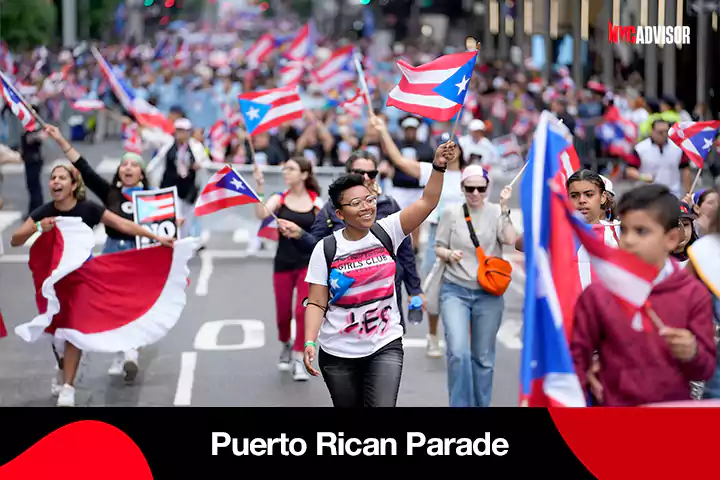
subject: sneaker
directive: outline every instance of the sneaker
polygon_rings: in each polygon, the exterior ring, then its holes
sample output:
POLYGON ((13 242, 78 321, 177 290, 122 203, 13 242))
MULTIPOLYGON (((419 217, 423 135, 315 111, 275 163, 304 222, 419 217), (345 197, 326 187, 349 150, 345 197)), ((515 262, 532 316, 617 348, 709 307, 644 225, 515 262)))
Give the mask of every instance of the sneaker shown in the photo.
POLYGON ((139 356, 138 351, 133 349, 127 352, 122 356, 124 361, 122 367, 124 374, 124 378, 125 382, 130 383, 134 382, 135 379, 139 370, 138 358, 139 356))
POLYGON ((55 377, 52 379, 51 390, 52 395, 56 397, 60 394, 64 381, 63 371, 56 366, 55 368, 56 372, 55 377))
POLYGON ((75 407, 75 388, 68 384, 64 384, 61 388, 58 396, 57 403, 58 407, 75 407))
POLYGON ((125 358, 124 354, 122 352, 118 352, 114 357, 110 367, 107 373, 112 376, 118 376, 123 375, 123 365, 125 358))
POLYGON ((303 361, 299 360, 294 360, 293 365, 293 380, 298 381, 307 381, 310 377, 306 370, 305 366, 303 361))
POLYGON ((290 371, 291 367, 292 343, 287 343, 283 345, 278 364, 278 369, 281 371, 290 371))
POLYGON ((437 335, 427 335, 427 356, 431 358, 440 358, 444 355, 444 351, 441 344, 439 339, 438 339, 437 335))

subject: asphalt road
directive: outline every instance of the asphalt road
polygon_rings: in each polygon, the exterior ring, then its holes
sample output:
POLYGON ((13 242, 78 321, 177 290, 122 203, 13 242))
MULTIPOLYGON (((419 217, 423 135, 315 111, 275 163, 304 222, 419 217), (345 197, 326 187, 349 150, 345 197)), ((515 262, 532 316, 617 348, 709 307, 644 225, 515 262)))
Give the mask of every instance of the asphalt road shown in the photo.
MULTIPOLYGON (((202 257, 191 259, 191 287, 186 308, 176 327, 160 342, 140 352, 141 371, 134 385, 126 387, 120 379, 107 375, 112 355, 88 353, 83 359, 77 383, 77 404, 87 406, 329 406, 331 402, 321 378, 295 383, 289 373, 277 371, 277 360, 280 350, 277 334, 272 287, 272 243, 258 252, 248 251, 253 232, 227 228, 211 234, 202 257)), ((24 219, 27 199, 22 168, 5 167, 2 193, 6 206, 0 213, 0 235, 4 236, 4 255, 0 257, 0 306, 10 335, 0 341, 0 406, 53 406, 54 399, 50 394, 54 360, 49 345, 25 343, 12 332, 14 326, 30 320, 36 313, 26 247, 11 249, 7 243, 12 232, 24 219)), ((405 339, 406 359, 399 399, 400 406, 448 406, 445 360, 428 358, 425 353, 427 326, 426 321, 410 328, 405 339)), ((507 294, 505 318, 499 337, 493 406, 517 406, 523 272, 517 268, 515 287, 507 294)), ((118 141, 99 145, 79 145, 80 149, 99 172, 109 178, 115 169, 121 148, 118 141)), ((60 155, 56 149, 47 148, 48 165, 60 155)), ((98 251, 104 241, 103 231, 97 231, 98 251)), ((42 181, 45 186, 49 177, 47 170, 42 181)))

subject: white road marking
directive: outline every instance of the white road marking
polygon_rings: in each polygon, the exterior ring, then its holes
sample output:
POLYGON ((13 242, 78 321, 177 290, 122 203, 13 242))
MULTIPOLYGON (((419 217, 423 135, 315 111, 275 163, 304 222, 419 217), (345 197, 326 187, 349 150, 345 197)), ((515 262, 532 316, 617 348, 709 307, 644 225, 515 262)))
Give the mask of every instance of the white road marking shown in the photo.
POLYGON ((18 211, 0 211, 0 234, 4 230, 18 221, 22 218, 22 212, 18 211))
POLYGON ((195 337, 194 346, 194 350, 215 351, 231 351, 255 349, 262 348, 265 344, 265 327, 264 323, 258 320, 240 320, 232 319, 207 322, 202 325, 195 337), (235 344, 218 345, 218 339, 223 328, 229 326, 238 326, 242 328, 243 332, 243 338, 241 343, 235 344))
POLYGON ((249 231, 246 229, 238 228, 233 233, 232 239, 234 243, 243 244, 247 244, 250 238, 249 231))
POLYGON ((121 162, 120 158, 103 157, 103 159, 100 163, 96 168, 96 172, 103 174, 114 174, 117 170, 121 162))
POLYGON ((426 348, 427 344, 427 339, 423 338, 403 338, 402 341, 403 347, 410 348, 426 348))
POLYGON ((208 293, 208 287, 211 276, 213 272, 213 256, 209 252, 203 251, 199 255, 201 262, 201 268, 198 277, 195 292, 196 296, 206 296, 208 293))
POLYGON ((513 319, 503 321, 497 335, 497 341, 507 348, 513 350, 521 350, 523 345, 521 337, 522 333, 522 322, 513 319))
POLYGON ((174 406, 191 406, 192 392, 194 381, 194 377, 197 358, 197 352, 183 352, 181 358, 181 365, 174 402, 174 406))

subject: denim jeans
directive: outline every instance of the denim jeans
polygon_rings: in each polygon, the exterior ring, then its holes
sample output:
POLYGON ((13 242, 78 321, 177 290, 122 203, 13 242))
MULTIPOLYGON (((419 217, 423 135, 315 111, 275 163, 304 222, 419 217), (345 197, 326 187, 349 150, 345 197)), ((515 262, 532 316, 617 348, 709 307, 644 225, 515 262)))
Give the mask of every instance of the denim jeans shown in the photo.
POLYGON ((107 237, 103 252, 103 254, 115 253, 118 252, 135 249, 136 248, 136 244, 134 240, 120 240, 107 237))
POLYGON ((318 364, 335 407, 392 407, 396 406, 403 366, 404 354, 401 338, 398 338, 369 356, 361 358, 344 358, 333 356, 320 348, 318 354, 318 364))
POLYGON ((448 385, 450 407, 488 407, 491 401, 496 349, 496 339, 504 311, 504 297, 491 295, 480 289, 470 289, 445 281, 440 290, 440 314, 444 328, 447 347, 448 385))
POLYGON ((436 258, 435 249, 436 234, 438 226, 438 223, 430 223, 429 227, 429 231, 425 254, 424 254, 421 266, 420 272, 423 278, 427 276, 430 272, 434 264, 436 258))

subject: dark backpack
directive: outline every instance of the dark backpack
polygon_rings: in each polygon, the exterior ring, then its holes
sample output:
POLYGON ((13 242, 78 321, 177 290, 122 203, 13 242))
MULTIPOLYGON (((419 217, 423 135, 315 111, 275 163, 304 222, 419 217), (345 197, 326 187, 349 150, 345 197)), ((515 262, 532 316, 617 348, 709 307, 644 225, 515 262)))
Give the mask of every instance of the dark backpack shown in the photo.
MULTIPOLYGON (((384 228, 377 223, 374 223, 370 229, 371 233, 377 238, 388 252, 393 260, 396 261, 392 240, 384 228)), ((337 245, 336 239, 333 233, 323 239, 323 244, 328 274, 328 281, 331 273, 331 264, 336 253, 337 245)))

